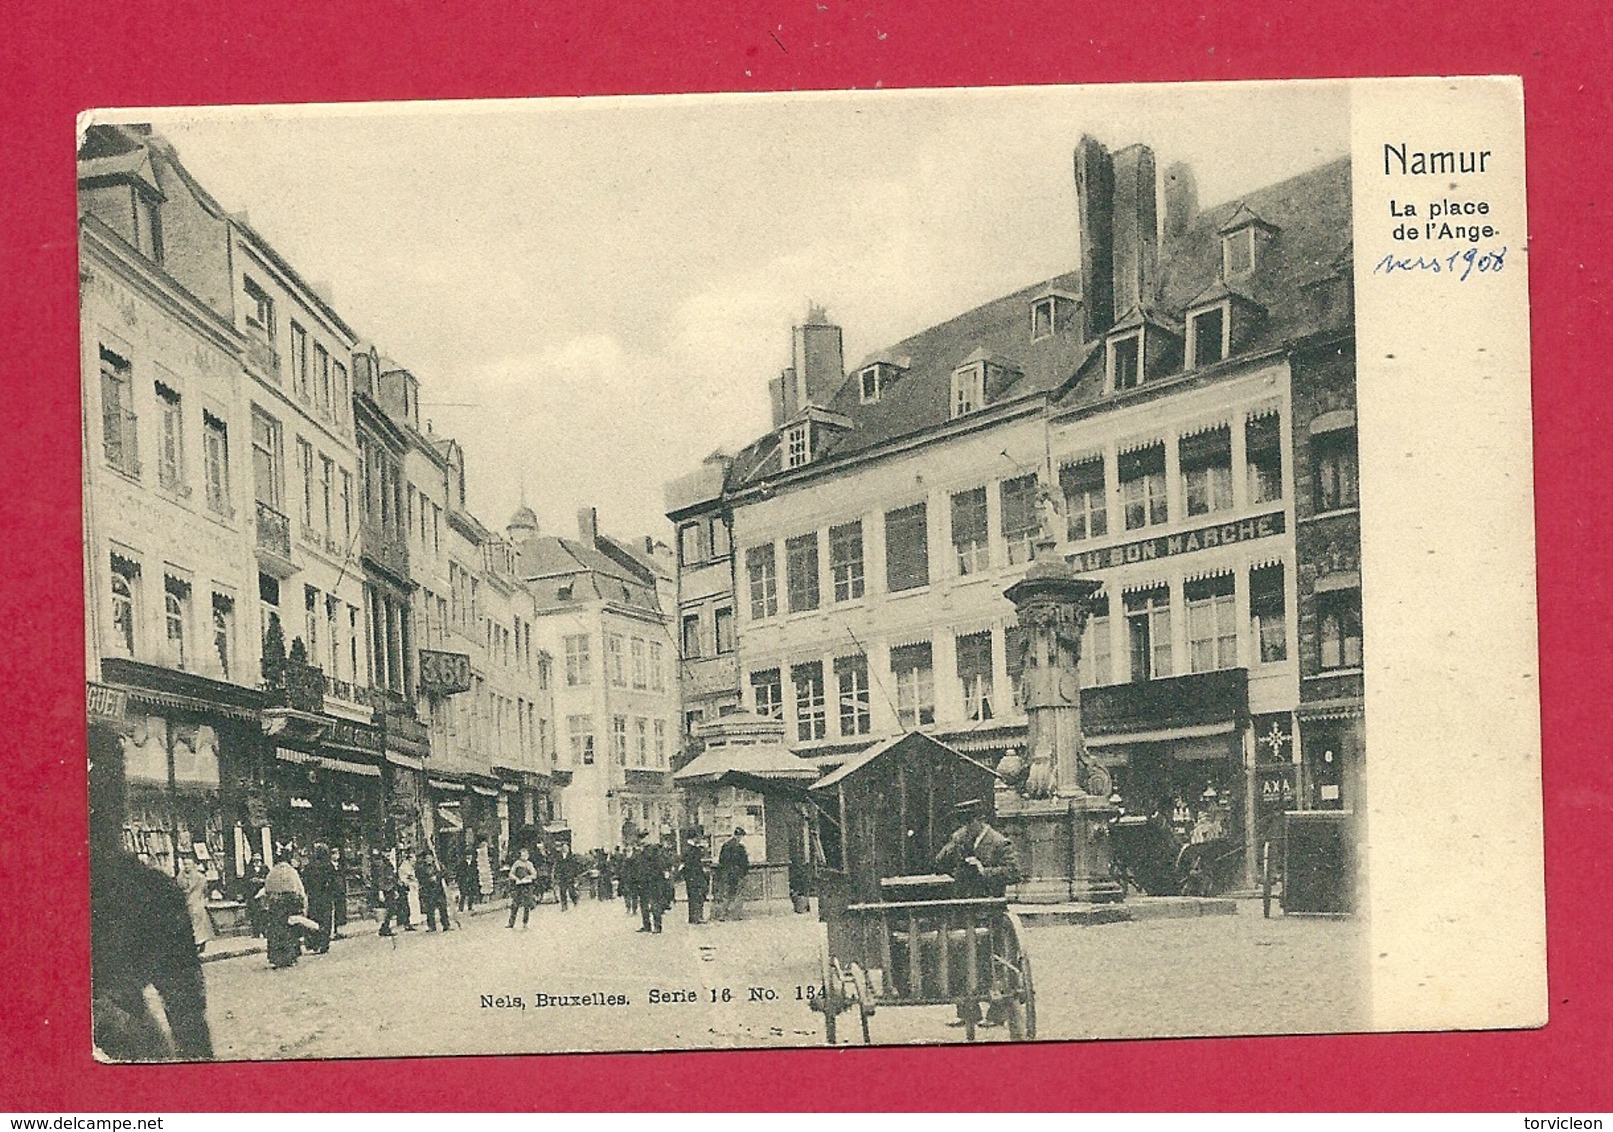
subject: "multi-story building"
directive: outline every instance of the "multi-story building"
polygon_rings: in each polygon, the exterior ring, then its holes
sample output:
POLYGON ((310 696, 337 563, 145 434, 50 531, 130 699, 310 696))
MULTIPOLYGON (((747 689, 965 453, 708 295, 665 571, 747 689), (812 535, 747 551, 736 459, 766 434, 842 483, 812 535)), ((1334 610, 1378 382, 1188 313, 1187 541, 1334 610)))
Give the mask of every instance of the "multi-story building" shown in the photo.
POLYGON ((1201 212, 1188 169, 1167 172, 1162 223, 1152 152, 1138 145, 1113 153, 1084 138, 1076 158, 1083 269, 1029 287, 908 338, 846 370, 839 357, 839 333, 815 310, 794 335, 794 365, 773 383, 773 431, 735 456, 719 499, 705 489, 677 494, 679 519, 731 513, 741 682, 750 709, 785 719, 796 752, 827 765, 878 738, 916 727, 993 761, 1023 745, 1026 719, 1015 701, 1021 657, 1006 587, 1022 575, 1046 529, 1060 554, 1103 584, 1083 642, 1082 697, 1089 758, 1132 810, 1154 811, 1253 848, 1267 818, 1287 803, 1259 771, 1279 763, 1292 784, 1302 649, 1315 655, 1316 727, 1352 693, 1324 691, 1359 667, 1359 606, 1323 593, 1352 593, 1349 565, 1311 562, 1323 529, 1352 546, 1342 470, 1305 472, 1304 493, 1333 491, 1303 515, 1318 537, 1296 543, 1296 469, 1321 459, 1351 397, 1349 167, 1343 160, 1201 212))
POLYGON ((540 534, 535 516, 525 507, 513 516, 507 534, 517 553, 517 569, 533 598, 533 636, 538 648, 553 656, 552 692, 559 768, 571 777, 565 793, 565 816, 578 849, 619 846, 636 829, 655 835, 676 831, 679 814, 671 781, 671 760, 678 734, 679 705, 673 644, 662 608, 663 592, 670 592, 670 571, 655 567, 649 556, 599 534, 594 509, 581 510, 576 539, 540 534))
POLYGON ((677 593, 675 630, 679 661, 679 685, 683 701, 682 750, 673 762, 678 768, 698 753, 693 737, 698 723, 738 712, 743 700, 736 648, 737 632, 731 522, 724 495, 731 456, 716 451, 695 471, 667 485, 664 496, 668 516, 675 524, 677 593))

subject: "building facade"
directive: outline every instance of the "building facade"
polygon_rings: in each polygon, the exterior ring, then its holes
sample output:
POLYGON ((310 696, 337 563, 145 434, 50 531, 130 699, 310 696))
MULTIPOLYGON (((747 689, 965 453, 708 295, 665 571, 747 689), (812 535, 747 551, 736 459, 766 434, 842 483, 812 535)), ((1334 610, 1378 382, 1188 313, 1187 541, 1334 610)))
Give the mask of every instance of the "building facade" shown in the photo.
MULTIPOLYGON (((1116 792, 1127 810, 1162 814, 1187 836, 1228 841, 1250 868, 1283 808, 1340 803, 1344 765, 1360 766, 1359 534, 1354 515, 1349 168, 1343 160, 1201 212, 1189 169, 1169 169, 1162 189, 1146 146, 1110 151, 1085 138, 1075 154, 1082 271, 1057 276, 926 330, 847 368, 838 359, 839 334, 817 310, 794 332, 793 366, 772 384, 773 430, 733 459, 720 500, 695 475, 669 489, 670 516, 696 528, 709 515, 731 514, 737 670, 746 708, 785 720, 794 752, 826 767, 878 739, 916 728, 992 762, 1023 749, 1026 719, 1016 700, 1021 651, 1006 587, 1022 576, 1044 531, 1067 561, 1103 584, 1083 638, 1082 699, 1092 788, 1116 792)), ((711 590, 704 562, 683 565, 684 607, 698 606, 711 590)))

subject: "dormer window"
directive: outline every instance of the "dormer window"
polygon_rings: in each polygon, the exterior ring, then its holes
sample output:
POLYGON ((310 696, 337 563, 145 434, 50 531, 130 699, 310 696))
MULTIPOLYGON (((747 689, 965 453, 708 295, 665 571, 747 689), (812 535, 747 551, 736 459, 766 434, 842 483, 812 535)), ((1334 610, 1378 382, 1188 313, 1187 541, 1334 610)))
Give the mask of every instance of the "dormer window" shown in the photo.
POLYGON ((1107 367, 1108 383, 1111 390, 1117 392, 1134 388, 1142 382, 1142 329, 1110 338, 1107 344, 1107 367))
POLYGON ((977 362, 955 370, 952 376, 952 417, 957 418, 985 407, 985 362, 977 362))
POLYGON ((810 462, 811 455, 810 440, 810 423, 804 421, 786 428, 783 449, 783 464, 786 470, 804 466, 810 462))
POLYGON ((1201 368, 1212 365, 1225 359, 1229 351, 1230 313, 1228 304, 1223 303, 1209 308, 1191 313, 1188 318, 1187 369, 1201 368))
POLYGON ((1030 316, 1032 341, 1040 340, 1068 330, 1074 325, 1077 300, 1072 296, 1060 293, 1049 293, 1037 297, 1031 302, 1030 316))
POLYGON ((1255 227, 1252 225, 1224 234, 1222 238, 1223 278, 1233 278, 1253 271, 1255 260, 1255 227))
POLYGON ((885 389, 896 380, 897 372, 896 367, 888 363, 881 362, 868 365, 858 372, 860 403, 867 404, 876 403, 880 400, 885 389))

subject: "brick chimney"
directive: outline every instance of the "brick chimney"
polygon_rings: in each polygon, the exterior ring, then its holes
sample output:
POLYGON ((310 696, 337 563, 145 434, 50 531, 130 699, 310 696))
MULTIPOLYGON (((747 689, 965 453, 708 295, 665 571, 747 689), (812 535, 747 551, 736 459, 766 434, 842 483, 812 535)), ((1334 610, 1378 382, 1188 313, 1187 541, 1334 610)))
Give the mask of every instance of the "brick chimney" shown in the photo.
POLYGON ((1137 143, 1113 154, 1114 193, 1113 198, 1114 235, 1113 240, 1114 303, 1116 315, 1120 316, 1152 297, 1152 287, 1157 275, 1158 220, 1157 211, 1157 177, 1153 152, 1146 146, 1137 143))
POLYGON ((1168 242, 1177 239, 1185 233, 1198 211, 1198 197, 1195 178, 1190 166, 1179 161, 1168 167, 1164 174, 1164 240, 1168 242))
POLYGON ((772 427, 777 428, 796 413, 799 407, 799 394, 795 368, 789 368, 782 371, 780 376, 769 382, 772 427))
POLYGON ((819 305, 811 303, 805 322, 793 329, 793 359, 797 385, 796 410, 808 404, 827 405, 838 391, 845 377, 841 328, 828 322, 825 310, 819 305))
POLYGON ((583 507, 578 510, 578 527, 579 539, 586 547, 592 548, 596 546, 598 537, 597 516, 597 510, 593 507, 583 507))
POLYGON ((1083 135, 1075 151, 1074 160, 1080 242, 1085 336, 1089 341, 1102 336, 1115 321, 1113 278, 1113 164, 1106 148, 1092 135, 1083 135))

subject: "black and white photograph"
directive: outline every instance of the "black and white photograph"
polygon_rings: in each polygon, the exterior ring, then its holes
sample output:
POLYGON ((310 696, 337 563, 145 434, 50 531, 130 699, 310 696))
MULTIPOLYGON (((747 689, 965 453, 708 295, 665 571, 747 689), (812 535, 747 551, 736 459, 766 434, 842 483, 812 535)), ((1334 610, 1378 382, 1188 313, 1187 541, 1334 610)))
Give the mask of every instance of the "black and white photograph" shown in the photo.
MULTIPOLYGON (((1521 121, 1477 108, 1463 144, 1460 83, 1435 127, 1388 114, 1396 89, 1336 81, 89 111, 77 129, 93 1044, 102 1061, 304 1059, 1325 1033, 1544 1022, 1536 685, 1498 703, 1434 656, 1472 651, 1444 620, 1462 570, 1412 549, 1411 497, 1454 490, 1397 430, 1434 397, 1479 464, 1524 470, 1495 498, 1482 471, 1450 522, 1490 507, 1532 587, 1521 121), (1399 921, 1468 930, 1442 903, 1438 857, 1471 835, 1451 817, 1482 790, 1502 843, 1516 872, 1484 866, 1514 914, 1489 931, 1516 967, 1473 1006, 1457 944, 1412 943, 1399 921), (1496 380, 1471 396, 1439 392, 1444 365, 1371 337, 1425 319, 1472 341, 1496 380), (1484 733, 1511 759, 1494 778, 1457 748, 1484 733), (1479 441, 1497 420, 1516 428, 1501 448, 1479 441), (1513 322, 1461 304, 1491 294, 1513 322)), ((1485 608, 1496 668, 1534 672, 1532 592, 1485 608)))

